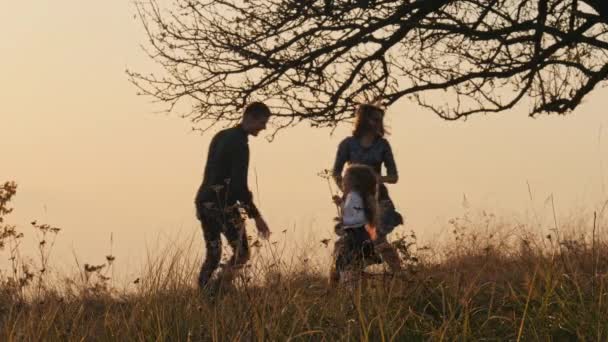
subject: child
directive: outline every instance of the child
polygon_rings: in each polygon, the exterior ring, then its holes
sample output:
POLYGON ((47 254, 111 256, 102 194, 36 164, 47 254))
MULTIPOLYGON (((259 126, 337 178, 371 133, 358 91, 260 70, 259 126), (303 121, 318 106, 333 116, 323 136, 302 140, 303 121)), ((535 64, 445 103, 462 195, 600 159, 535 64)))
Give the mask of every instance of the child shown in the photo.
POLYGON ((336 275, 340 279, 331 279, 332 283, 338 280, 343 284, 357 280, 367 261, 377 259, 374 252, 373 241, 376 237, 376 224, 380 217, 379 213, 377 196, 378 182, 377 175, 373 169, 364 165, 353 164, 347 169, 343 179, 344 198, 341 202, 341 219, 336 228, 336 233, 342 237, 336 242, 335 251, 336 259, 335 263, 336 275))

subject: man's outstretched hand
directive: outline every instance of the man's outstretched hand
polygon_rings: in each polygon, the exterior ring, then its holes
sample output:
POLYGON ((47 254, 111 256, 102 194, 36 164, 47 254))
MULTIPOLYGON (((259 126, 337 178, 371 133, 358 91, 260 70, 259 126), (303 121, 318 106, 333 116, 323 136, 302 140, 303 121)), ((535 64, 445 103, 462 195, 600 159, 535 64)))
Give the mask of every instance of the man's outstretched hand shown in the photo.
POLYGON ((259 216, 254 219, 258 233, 261 238, 265 240, 268 240, 270 236, 270 231, 268 226, 264 219, 260 216, 259 216))

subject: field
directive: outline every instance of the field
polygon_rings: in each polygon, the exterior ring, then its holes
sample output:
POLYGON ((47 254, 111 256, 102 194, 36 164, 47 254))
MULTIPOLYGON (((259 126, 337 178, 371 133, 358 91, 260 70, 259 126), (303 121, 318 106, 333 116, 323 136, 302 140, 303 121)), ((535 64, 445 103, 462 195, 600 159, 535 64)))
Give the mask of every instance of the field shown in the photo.
MULTIPOLYGON (((354 287, 329 287, 327 279, 327 268, 324 262, 282 255, 277 245, 265 244, 258 248, 251 264, 233 287, 224 287, 216 294, 201 293, 194 285, 198 264, 188 246, 167 249, 150 259, 141 276, 126 286, 114 286, 111 278, 114 256, 108 255, 104 264, 96 265, 83 264, 74 276, 53 275, 48 256, 54 240, 61 232, 53 227, 33 222, 32 226, 39 234, 39 250, 34 264, 27 264, 19 251, 19 241, 24 238, 18 227, 7 225, 4 219, 10 212, 8 205, 14 190, 8 182, 0 193, 0 255, 10 260, 12 266, 0 272, 0 341, 36 340, 130 340, 162 341, 275 340, 409 340, 608 340, 608 246, 600 224, 601 211, 575 221, 569 226, 555 224, 548 234, 533 233, 537 227, 495 218, 493 214, 466 215, 451 221, 452 236, 433 246, 419 246, 413 233, 392 238, 407 264, 407 271, 397 276, 388 275, 379 267, 370 269, 367 276, 354 287)), ((325 248, 323 244, 312 242, 310 248, 325 248)))

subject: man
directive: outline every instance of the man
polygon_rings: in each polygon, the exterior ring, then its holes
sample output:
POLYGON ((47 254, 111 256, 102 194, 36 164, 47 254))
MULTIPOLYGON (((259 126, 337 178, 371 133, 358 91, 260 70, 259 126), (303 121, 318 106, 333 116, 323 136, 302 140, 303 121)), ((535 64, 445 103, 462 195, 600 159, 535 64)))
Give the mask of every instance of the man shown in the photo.
POLYGON ((248 105, 245 110, 240 125, 220 131, 213 138, 209 147, 203 182, 199 189, 195 200, 197 215, 202 225, 206 248, 206 257, 201 269, 198 282, 201 288, 205 288, 219 264, 222 252, 221 237, 222 232, 232 248, 233 254, 220 277, 221 281, 231 282, 235 274, 248 260, 250 256, 244 220, 238 208, 244 209, 248 217, 254 219, 258 232, 262 238, 267 239, 270 234, 269 228, 255 205, 247 183, 249 156, 248 135, 257 136, 259 132, 265 129, 271 113, 268 107, 260 102, 255 102, 248 105))

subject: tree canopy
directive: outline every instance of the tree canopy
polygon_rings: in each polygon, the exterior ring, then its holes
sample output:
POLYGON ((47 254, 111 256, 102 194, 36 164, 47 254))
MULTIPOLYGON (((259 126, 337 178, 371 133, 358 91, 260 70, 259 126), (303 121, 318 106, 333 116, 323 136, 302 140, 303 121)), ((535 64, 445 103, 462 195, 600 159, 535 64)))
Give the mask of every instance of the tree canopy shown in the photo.
POLYGON ((138 13, 149 39, 146 49, 153 60, 161 65, 164 71, 155 75, 128 70, 131 79, 143 93, 169 104, 169 111, 181 101, 187 100, 189 110, 183 114, 195 123, 205 120, 212 123, 239 120, 242 108, 252 100, 266 101, 272 106, 278 129, 304 120, 316 126, 333 126, 352 117, 357 103, 379 101, 387 107, 405 96, 447 120, 455 120, 479 113, 504 112, 521 102, 528 106, 530 115, 542 113, 570 113, 598 85, 608 78, 608 3, 604 0, 266 0, 177 0, 170 7, 161 7, 156 0, 137 4, 138 13))

